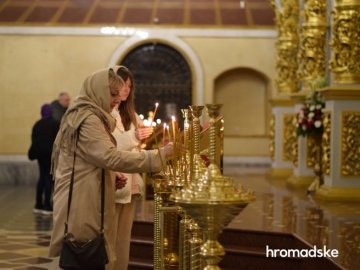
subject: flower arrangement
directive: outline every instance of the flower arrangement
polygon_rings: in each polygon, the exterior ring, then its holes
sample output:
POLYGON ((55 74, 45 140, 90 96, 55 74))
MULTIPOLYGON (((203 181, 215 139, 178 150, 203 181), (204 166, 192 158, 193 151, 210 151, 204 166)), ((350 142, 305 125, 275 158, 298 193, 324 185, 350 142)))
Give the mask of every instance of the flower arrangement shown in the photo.
POLYGON ((300 110, 297 115, 297 122, 296 131, 298 136, 312 136, 321 135, 324 129, 323 124, 323 111, 325 107, 325 103, 319 92, 315 91, 314 87, 312 93, 306 100, 304 104, 300 110))

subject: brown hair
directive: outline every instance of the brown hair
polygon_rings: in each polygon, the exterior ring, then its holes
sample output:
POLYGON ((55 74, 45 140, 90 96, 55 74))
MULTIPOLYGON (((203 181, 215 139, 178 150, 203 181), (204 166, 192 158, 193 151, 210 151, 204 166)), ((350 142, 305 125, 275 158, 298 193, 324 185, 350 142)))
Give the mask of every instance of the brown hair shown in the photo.
POLYGON ((124 80, 119 76, 115 73, 113 69, 109 69, 109 83, 110 93, 112 94, 116 94, 115 91, 119 92, 118 91, 118 87, 123 87, 124 85, 124 80))
POLYGON ((117 71, 117 75, 121 77, 125 83, 128 79, 130 79, 131 85, 130 92, 128 97, 125 101, 121 101, 120 105, 119 106, 119 111, 124 128, 126 131, 130 129, 130 126, 132 122, 136 128, 137 126, 137 121, 135 115, 134 93, 135 88, 133 75, 127 67, 121 66, 117 71))

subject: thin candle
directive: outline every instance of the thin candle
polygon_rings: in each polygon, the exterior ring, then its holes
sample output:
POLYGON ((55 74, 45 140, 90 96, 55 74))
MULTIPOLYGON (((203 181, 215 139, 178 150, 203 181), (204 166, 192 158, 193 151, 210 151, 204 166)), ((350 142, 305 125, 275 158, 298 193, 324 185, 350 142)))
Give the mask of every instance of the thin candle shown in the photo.
MULTIPOLYGON (((156 114, 159 103, 157 103, 159 102, 155 103, 155 109, 153 115, 149 120, 149 124, 148 122, 149 127, 154 127, 156 126, 156 122, 154 126, 153 124, 155 118, 155 114, 156 114)), ((147 144, 147 140, 148 138, 145 139, 145 144, 147 144)), ((157 135, 155 134, 154 134, 155 136, 157 135)))
POLYGON ((165 173, 165 168, 164 163, 162 159, 160 151, 157 140, 157 138, 155 135, 155 142, 158 153, 160 159, 163 172, 165 173))
POLYGON ((157 103, 159 102, 155 103, 155 108, 154 113, 152 119, 152 123, 154 121, 158 107, 159 103, 157 103))
POLYGON ((168 141, 171 141, 171 137, 169 129, 169 125, 166 125, 166 127, 168 135, 168 141))
POLYGON ((173 137, 175 143, 176 135, 175 121, 176 122, 175 116, 172 116, 172 123, 173 137))
POLYGON ((163 137, 163 146, 165 146, 165 140, 166 132, 165 134, 166 128, 166 123, 164 123, 163 126, 162 139, 163 137))

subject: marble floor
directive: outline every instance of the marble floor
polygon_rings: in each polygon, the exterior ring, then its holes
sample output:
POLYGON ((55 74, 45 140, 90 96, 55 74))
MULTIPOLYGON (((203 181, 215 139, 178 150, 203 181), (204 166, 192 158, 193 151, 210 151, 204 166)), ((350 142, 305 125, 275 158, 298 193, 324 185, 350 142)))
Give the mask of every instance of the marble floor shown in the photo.
MULTIPOLYGON (((233 177, 236 182, 254 191, 257 197, 256 201, 250 204, 230 223, 228 227, 255 230, 286 232, 293 233, 310 244, 319 247, 327 246, 332 249, 338 249, 340 256, 334 259, 337 264, 341 265, 344 269, 353 270, 359 269, 360 261, 360 203, 325 203, 316 201, 306 195, 305 190, 292 190, 287 188, 283 180, 270 179, 266 176, 267 168, 226 167, 224 174, 233 177)), ((47 258, 47 253, 52 225, 52 217, 33 215, 33 211, 35 187, 27 185, 10 185, 0 185, 0 269, 32 270, 53 269, 58 269, 58 259, 47 258)), ((153 205, 151 201, 141 201, 138 206, 136 214, 136 220, 153 220, 153 205)))

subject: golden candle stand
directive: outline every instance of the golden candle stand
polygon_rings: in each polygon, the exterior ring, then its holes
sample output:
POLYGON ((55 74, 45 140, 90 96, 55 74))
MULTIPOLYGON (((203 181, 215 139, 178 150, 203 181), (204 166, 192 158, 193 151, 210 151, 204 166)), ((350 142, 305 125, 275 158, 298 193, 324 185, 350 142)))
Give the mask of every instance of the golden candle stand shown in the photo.
POLYGON ((216 125, 221 105, 217 104, 207 104, 206 108, 210 119, 209 136, 209 156, 210 164, 207 168, 200 156, 200 117, 204 106, 190 106, 190 111, 183 111, 184 118, 188 117, 188 113, 191 112, 192 121, 188 131, 184 129, 184 147, 180 140, 175 142, 176 156, 168 166, 177 168, 176 173, 171 174, 171 168, 165 172, 163 176, 154 179, 155 203, 154 232, 154 269, 166 269, 195 270, 199 269, 210 270, 220 269, 218 264, 225 253, 223 248, 217 239, 223 228, 251 202, 255 199, 253 192, 246 191, 242 186, 235 186, 233 179, 222 175, 218 163, 219 149, 221 134, 223 125, 216 125), (185 147, 185 152, 179 149, 185 147))

